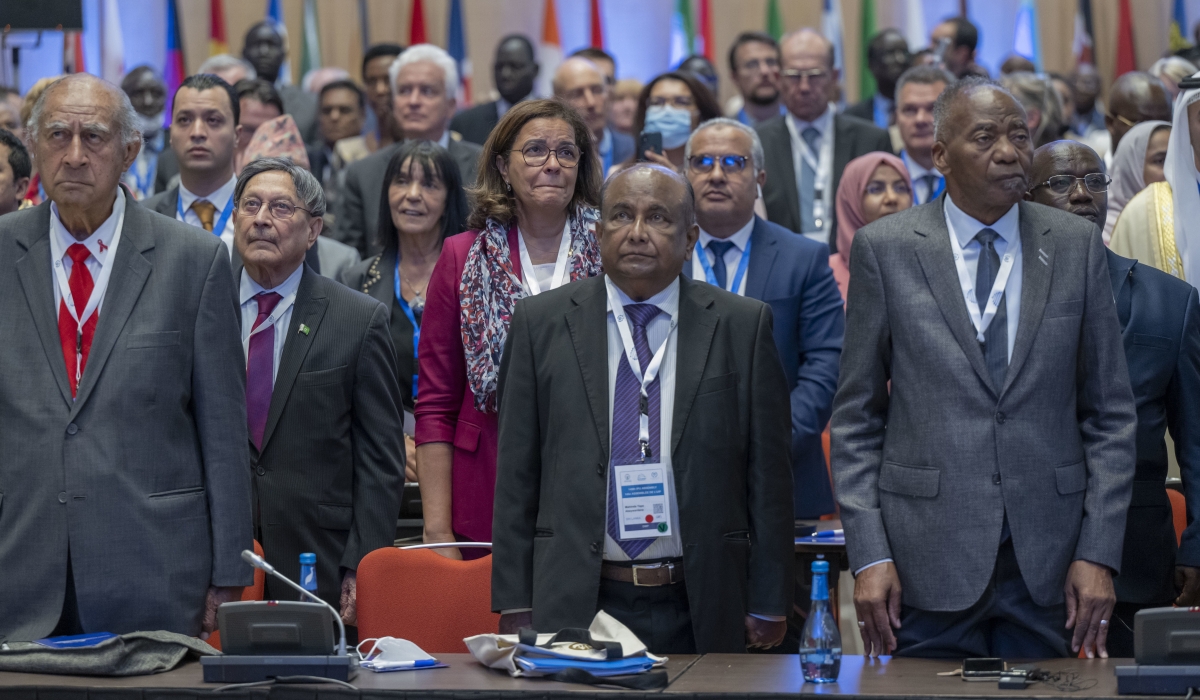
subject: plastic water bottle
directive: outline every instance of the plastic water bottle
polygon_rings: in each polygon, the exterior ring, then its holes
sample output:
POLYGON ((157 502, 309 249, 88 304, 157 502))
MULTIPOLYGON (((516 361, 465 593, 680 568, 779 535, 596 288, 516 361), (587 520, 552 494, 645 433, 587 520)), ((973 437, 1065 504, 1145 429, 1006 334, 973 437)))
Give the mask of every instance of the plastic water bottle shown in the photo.
POLYGON ((830 606, 828 584, 829 563, 823 559, 812 563, 812 582, 811 603, 808 618, 802 632, 799 657, 805 682, 832 683, 837 681, 842 653, 840 634, 830 606))
POLYGON ((301 587, 315 594, 317 590, 317 584, 315 568, 316 562, 316 557, 315 553, 301 553, 299 558, 300 564, 300 583, 301 587))

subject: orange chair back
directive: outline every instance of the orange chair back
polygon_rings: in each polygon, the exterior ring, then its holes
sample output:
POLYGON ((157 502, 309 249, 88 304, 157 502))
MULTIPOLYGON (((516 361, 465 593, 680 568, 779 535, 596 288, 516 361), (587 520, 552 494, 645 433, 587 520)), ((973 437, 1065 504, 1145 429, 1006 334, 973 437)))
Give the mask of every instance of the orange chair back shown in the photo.
POLYGON ((430 550, 405 550, 394 548, 384 548, 372 552, 362 559, 357 570, 357 620, 360 640, 388 636, 410 640, 431 654, 468 652, 462 639, 478 634, 498 632, 499 616, 490 610, 491 555, 467 562, 448 559, 430 550))
POLYGON ((1172 508, 1173 522, 1177 539, 1177 547, 1187 526, 1186 501, 1184 495, 1179 491, 1168 487, 1167 492, 1172 508))
MULTIPOLYGON (((265 579, 266 574, 261 570, 256 568, 254 571, 254 583, 250 586, 245 587, 240 600, 245 601, 260 601, 264 599, 265 579)), ((208 644, 221 651, 220 631, 217 630, 206 640, 208 644)), ((258 541, 254 540, 253 545, 253 549, 256 554, 260 556, 264 556, 263 549, 258 541)))

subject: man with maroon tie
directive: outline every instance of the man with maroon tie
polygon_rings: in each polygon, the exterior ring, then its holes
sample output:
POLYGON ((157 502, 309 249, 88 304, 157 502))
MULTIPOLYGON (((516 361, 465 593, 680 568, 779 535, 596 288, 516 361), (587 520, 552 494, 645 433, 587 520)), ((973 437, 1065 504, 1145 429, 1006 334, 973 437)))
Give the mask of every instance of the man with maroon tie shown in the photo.
POLYGON ((0 321, 0 534, 0 639, 15 641, 82 632, 164 630, 193 635, 214 629, 217 604, 237 597, 253 578, 239 554, 252 544, 250 487, 238 331, 228 255, 219 239, 145 209, 117 184, 141 147, 137 116, 123 91, 93 76, 78 74, 59 80, 44 91, 32 111, 30 137, 47 197, 42 205, 0 218, 0 321))

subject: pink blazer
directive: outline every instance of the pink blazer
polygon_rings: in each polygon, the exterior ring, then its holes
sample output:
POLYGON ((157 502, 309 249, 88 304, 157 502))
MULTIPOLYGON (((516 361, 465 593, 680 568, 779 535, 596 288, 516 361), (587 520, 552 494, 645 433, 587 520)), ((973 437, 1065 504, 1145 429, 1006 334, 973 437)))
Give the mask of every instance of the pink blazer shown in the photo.
MULTIPOLYGON (((496 414, 481 413, 474 408, 474 397, 467 382, 464 349, 461 334, 460 285, 467 254, 480 231, 472 230, 447 238, 428 284, 419 345, 419 392, 415 408, 416 444, 444 442, 453 444, 452 499, 452 523, 455 533, 472 541, 491 542, 498 434, 498 418, 496 414)), ((521 276, 516 227, 507 233, 514 272, 521 276)))

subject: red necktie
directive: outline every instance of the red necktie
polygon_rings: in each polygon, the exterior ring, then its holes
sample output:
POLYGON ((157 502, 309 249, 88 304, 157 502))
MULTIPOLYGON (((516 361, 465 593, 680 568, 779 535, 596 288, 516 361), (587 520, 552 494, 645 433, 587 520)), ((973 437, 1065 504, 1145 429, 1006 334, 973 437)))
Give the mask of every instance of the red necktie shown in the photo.
MULTIPOLYGON (((250 336, 247 363, 247 412, 249 436, 256 448, 261 449, 273 388, 274 341, 275 331, 273 327, 250 336)), ((252 331, 265 322, 282 298, 279 294, 272 292, 264 292, 256 295, 258 313, 252 331)))
MULTIPOLYGON (((61 343, 72 397, 76 396, 79 382, 84 370, 98 321, 98 310, 87 319, 81 331, 66 305, 65 296, 60 303, 58 322, 61 343)), ((69 280, 69 284, 77 315, 82 316, 94 287, 93 278, 85 263, 90 256, 89 248, 77 243, 69 247, 66 254, 73 262, 69 280)))

